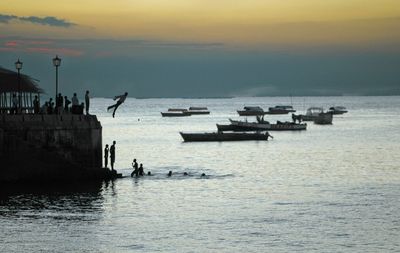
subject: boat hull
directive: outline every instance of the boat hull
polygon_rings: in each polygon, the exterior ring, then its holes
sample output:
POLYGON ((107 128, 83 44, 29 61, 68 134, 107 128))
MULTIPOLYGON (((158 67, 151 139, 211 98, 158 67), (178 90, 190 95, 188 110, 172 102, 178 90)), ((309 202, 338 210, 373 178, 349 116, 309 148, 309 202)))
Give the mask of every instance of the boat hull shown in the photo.
POLYGON ((333 118, 333 114, 329 112, 325 113, 321 113, 318 117, 314 119, 314 124, 326 125, 327 124, 332 124, 333 118))
POLYGON ((211 142, 234 141, 241 141, 260 140, 267 141, 269 137, 269 133, 224 133, 220 132, 206 133, 186 133, 180 132, 180 133, 182 137, 185 142, 211 142))
POLYGON ((179 112, 177 111, 173 112, 169 111, 171 112, 161 112, 162 117, 181 117, 190 116, 191 114, 187 112, 179 112))
POLYGON ((265 112, 263 111, 258 111, 242 110, 237 110, 237 112, 239 115, 240 116, 261 116, 265 114, 265 112))

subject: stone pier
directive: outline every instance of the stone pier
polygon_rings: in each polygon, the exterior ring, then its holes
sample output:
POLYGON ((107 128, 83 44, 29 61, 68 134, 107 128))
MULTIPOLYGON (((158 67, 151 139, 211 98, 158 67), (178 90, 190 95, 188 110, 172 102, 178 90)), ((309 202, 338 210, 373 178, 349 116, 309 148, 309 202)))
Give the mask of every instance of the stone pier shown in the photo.
POLYGON ((16 115, 0 114, 0 181, 37 181, 60 180, 105 179, 111 176, 109 170, 102 168, 102 127, 96 116, 92 115, 33 115, 29 114, 21 115, 16 115))

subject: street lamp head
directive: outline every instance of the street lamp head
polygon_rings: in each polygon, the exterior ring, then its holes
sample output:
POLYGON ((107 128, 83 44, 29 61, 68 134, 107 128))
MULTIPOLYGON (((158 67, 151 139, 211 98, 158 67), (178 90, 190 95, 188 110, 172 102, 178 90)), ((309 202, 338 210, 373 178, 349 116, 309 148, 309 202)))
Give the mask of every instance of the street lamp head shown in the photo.
POLYGON ((60 66, 61 62, 61 60, 58 56, 57 54, 55 58, 53 58, 53 65, 56 67, 60 66))
POLYGON ((23 63, 18 59, 18 60, 19 61, 15 62, 15 66, 17 70, 23 69, 22 68, 23 63))

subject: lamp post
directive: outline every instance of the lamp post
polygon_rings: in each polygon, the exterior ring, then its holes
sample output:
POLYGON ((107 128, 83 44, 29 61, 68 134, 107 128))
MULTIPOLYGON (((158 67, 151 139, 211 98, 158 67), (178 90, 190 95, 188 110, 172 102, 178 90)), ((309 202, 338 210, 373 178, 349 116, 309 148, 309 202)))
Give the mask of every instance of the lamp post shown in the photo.
POLYGON ((58 87, 58 67, 59 67, 61 63, 61 59, 60 59, 57 54, 55 58, 53 58, 53 64, 56 68, 56 89, 55 100, 54 100, 57 105, 57 101, 58 87))
POLYGON ((22 105, 21 102, 21 95, 20 78, 20 71, 22 68, 23 63, 18 59, 18 60, 19 61, 15 62, 15 66, 18 72, 18 103, 19 113, 21 110, 22 105))

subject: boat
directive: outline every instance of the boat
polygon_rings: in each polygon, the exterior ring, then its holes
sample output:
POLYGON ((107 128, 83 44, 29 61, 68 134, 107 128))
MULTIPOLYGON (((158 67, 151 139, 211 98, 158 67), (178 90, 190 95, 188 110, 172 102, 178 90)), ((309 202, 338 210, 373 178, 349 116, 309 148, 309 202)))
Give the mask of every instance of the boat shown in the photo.
POLYGON ((237 110, 238 114, 241 116, 251 116, 264 115, 265 113, 263 109, 261 107, 257 106, 245 106, 243 109, 245 110, 237 110))
POLYGON ((329 112, 324 112, 326 113, 321 113, 315 118, 314 119, 314 124, 318 124, 323 125, 328 124, 332 124, 333 117, 333 113, 329 112))
POLYGON ((276 124, 272 124, 266 121, 258 122, 254 122, 238 121, 230 119, 229 119, 231 123, 230 125, 223 125, 217 124, 217 127, 219 131, 287 131, 306 130, 307 126, 307 124, 303 123, 304 124, 299 124, 291 122, 283 122, 277 121, 277 123, 276 124))
POLYGON ((320 113, 323 113, 323 108, 319 107, 311 107, 309 108, 308 108, 305 115, 301 115, 301 120, 304 121, 314 121, 314 119, 318 117, 320 113))
POLYGON ((162 117, 180 117, 191 116, 191 114, 187 111, 169 111, 167 112, 161 112, 162 117))
POLYGON ((222 132, 190 133, 186 133, 180 132, 180 134, 185 142, 211 142, 215 141, 219 142, 226 141, 243 141, 258 140, 262 140, 267 141, 269 137, 274 138, 267 132, 254 132, 250 133, 242 132, 227 132, 229 133, 222 132))
POLYGON ((280 105, 282 106, 269 107, 269 110, 264 114, 288 114, 290 112, 296 112, 296 111, 292 106, 284 105, 280 105))
POLYGON ((330 112, 335 115, 343 114, 348 112, 349 111, 345 108, 347 107, 341 106, 333 106, 335 107, 330 107, 328 112, 330 112))
POLYGON ((171 112, 182 112, 187 111, 187 109, 179 108, 169 108, 168 111, 171 112))
POLYGON ((188 112, 192 115, 211 114, 210 113, 210 112, 207 107, 189 107, 189 108, 188 112))

